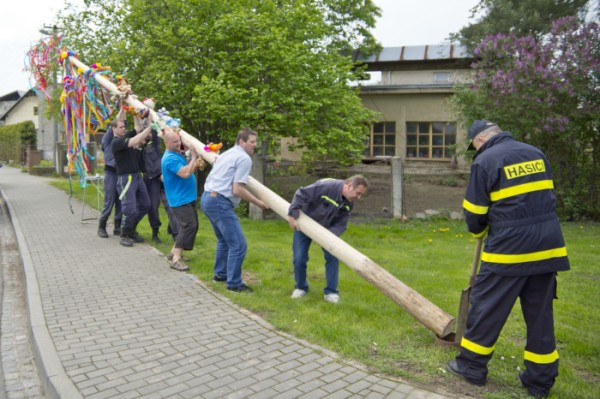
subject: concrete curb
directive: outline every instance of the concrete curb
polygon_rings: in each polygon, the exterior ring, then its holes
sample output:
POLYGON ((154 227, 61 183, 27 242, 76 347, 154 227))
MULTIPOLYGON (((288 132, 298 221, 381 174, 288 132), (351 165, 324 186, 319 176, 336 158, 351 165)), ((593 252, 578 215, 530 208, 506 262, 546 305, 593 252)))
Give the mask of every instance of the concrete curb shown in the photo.
POLYGON ((33 348, 36 363, 46 395, 50 398, 59 398, 78 399, 83 397, 66 373, 50 335, 43 311, 36 272, 31 259, 29 250, 18 219, 13 216, 15 212, 11 202, 4 192, 0 192, 7 206, 8 212, 15 234, 24 271, 25 280, 26 297, 30 328, 29 333, 33 348))

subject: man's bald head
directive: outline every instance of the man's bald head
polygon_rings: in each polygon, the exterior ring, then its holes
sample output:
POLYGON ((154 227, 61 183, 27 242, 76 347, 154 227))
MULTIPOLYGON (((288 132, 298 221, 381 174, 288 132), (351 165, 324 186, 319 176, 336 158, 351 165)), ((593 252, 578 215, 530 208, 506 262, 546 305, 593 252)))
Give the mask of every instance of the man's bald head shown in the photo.
POLYGON ((175 152, 179 150, 181 146, 181 139, 179 135, 175 130, 168 128, 164 130, 163 137, 164 143, 167 150, 175 152))

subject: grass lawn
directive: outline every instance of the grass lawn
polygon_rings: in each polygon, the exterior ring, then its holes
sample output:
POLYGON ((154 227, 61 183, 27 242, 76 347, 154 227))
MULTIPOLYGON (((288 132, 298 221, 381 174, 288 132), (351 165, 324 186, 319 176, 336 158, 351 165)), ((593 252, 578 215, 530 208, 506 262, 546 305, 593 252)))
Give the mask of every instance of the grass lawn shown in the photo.
MULTIPOLYGON (((527 397, 516 378, 519 369, 523 367, 523 350, 525 342, 525 328, 518 302, 499 338, 493 358, 489 364, 489 383, 483 388, 471 386, 448 374, 444 369, 445 363, 456 355, 457 349, 436 345, 434 334, 396 304, 346 266, 341 264, 339 289, 341 300, 337 306, 323 301, 324 267, 322 251, 316 243, 311 249, 308 275, 310 290, 307 296, 299 300, 290 299, 294 284, 291 249, 292 231, 284 220, 252 221, 244 218, 241 223, 250 247, 244 265, 244 280, 255 289, 254 294, 235 294, 226 290, 224 284, 211 281, 216 239, 208 221, 200 212, 200 227, 194 251, 185 254, 192 272, 213 289, 262 317, 278 329, 336 352, 345 358, 359 361, 368 366, 371 371, 404 379, 409 382, 437 386, 449 392, 483 398, 516 398, 527 397)), ((456 316, 461 290, 467 286, 475 242, 466 231, 464 222, 443 220, 402 222, 390 220, 367 220, 351 219, 349 229, 341 238, 449 314, 456 316)), ((593 304, 598 297, 600 274, 600 223, 562 223, 572 270, 558 275, 558 298, 555 302, 555 328, 560 358, 560 374, 549 398, 600 398, 600 341, 597 336, 600 325, 600 313, 593 304)), ((166 235, 166 216, 161 207, 163 226, 161 233, 164 243, 156 246, 165 254, 169 251, 171 244, 166 235)), ((151 231, 145 218, 139 225, 139 233, 150 241, 151 231)), ((65 179, 53 184, 69 192, 69 185, 65 179)), ((80 188, 74 183, 74 198, 81 198, 80 188)), ((95 197, 89 196, 91 206, 95 207, 95 197)))

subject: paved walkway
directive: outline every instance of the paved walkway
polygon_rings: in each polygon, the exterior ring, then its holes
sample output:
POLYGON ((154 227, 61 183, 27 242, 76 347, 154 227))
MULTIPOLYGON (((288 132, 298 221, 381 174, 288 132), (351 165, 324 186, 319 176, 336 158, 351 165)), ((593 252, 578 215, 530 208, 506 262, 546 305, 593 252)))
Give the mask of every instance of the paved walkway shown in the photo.
POLYGON ((14 168, 4 167, 0 169, 0 189, 9 206, 25 271, 32 337, 39 366, 44 375, 48 397, 75 398, 288 398, 417 398, 440 399, 448 396, 413 387, 402 382, 368 374, 361 366, 345 363, 333 353, 277 331, 268 323, 212 291, 192 275, 170 270, 164 256, 148 245, 137 245, 132 248, 122 248, 115 239, 98 240, 95 223, 81 223, 81 204, 72 200, 74 215, 70 211, 66 194, 50 186, 46 179, 27 175, 14 168))

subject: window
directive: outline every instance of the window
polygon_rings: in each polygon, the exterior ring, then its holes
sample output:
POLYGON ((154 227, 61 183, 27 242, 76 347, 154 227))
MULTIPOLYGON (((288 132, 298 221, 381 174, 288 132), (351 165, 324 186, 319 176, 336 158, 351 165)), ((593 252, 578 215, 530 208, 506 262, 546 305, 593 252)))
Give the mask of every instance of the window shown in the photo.
POLYGON ((452 147, 456 142, 456 124, 452 122, 407 122, 406 126, 407 138, 407 150, 406 154, 407 158, 434 159, 448 160, 454 155, 454 151, 452 147))
POLYGON ((364 157, 390 156, 390 157, 395 155, 396 122, 377 122, 372 125, 369 140, 364 153, 364 157))
POLYGON ((445 83, 450 82, 450 73, 448 72, 434 72, 434 82, 439 83, 445 83))
POLYGON ((33 113, 36 117, 38 114, 38 107, 36 106, 34 107, 33 108, 33 113))

